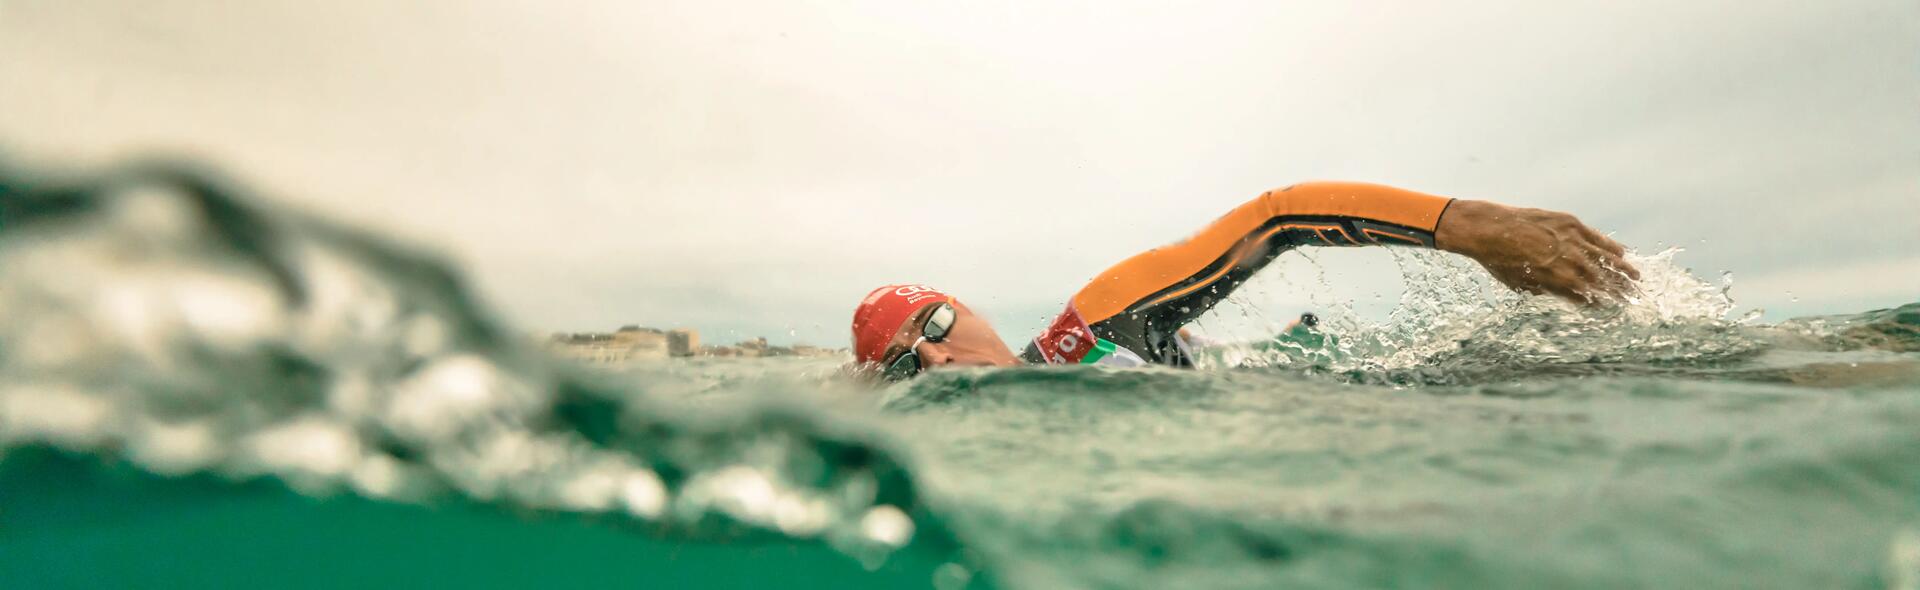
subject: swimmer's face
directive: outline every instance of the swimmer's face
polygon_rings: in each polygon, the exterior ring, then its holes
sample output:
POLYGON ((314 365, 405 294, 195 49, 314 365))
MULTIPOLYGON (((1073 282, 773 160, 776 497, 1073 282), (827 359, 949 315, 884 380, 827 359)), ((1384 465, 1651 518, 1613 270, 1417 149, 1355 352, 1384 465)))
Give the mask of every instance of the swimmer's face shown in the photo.
MULTIPOLYGON (((952 304, 956 312, 955 321, 942 343, 920 342, 916 348, 926 370, 935 370, 945 367, 988 366, 1012 366, 1021 364, 1004 341, 984 318, 976 314, 963 304, 953 300, 952 304)), ((917 313, 897 331, 883 356, 882 367, 895 359, 921 336, 923 326, 937 306, 929 305, 917 313)))

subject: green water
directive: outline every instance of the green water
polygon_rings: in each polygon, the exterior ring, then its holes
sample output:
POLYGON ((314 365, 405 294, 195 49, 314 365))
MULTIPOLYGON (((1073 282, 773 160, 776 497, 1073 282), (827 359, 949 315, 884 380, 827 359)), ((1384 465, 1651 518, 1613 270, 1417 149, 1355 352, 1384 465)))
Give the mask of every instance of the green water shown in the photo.
POLYGON ((839 379, 837 359, 696 359, 599 370, 557 364, 481 310, 445 266, 365 234, 273 210, 195 172, 139 167, 67 181, 0 172, 0 588, 219 587, 1272 588, 1920 588, 1920 305, 1772 324, 1734 317, 1725 287, 1695 278, 1668 252, 1638 257, 1645 291, 1623 308, 1588 311, 1500 292, 1459 260, 1431 254, 1396 254, 1411 287, 1392 318, 1368 321, 1328 305, 1326 351, 1248 340, 1207 350, 1200 371, 1039 368, 940 372, 880 390, 839 379))
POLYGON ((442 502, 429 506, 376 502, 344 493, 305 497, 269 481, 238 485, 216 478, 161 479, 128 466, 41 450, 16 451, 0 463, 0 505, 10 509, 0 517, 0 577, 6 588, 366 588, 701 587, 758 588, 775 579, 785 588, 926 587, 940 564, 909 554, 872 570, 824 546, 761 538, 690 542, 625 522, 494 509, 464 503, 442 502))

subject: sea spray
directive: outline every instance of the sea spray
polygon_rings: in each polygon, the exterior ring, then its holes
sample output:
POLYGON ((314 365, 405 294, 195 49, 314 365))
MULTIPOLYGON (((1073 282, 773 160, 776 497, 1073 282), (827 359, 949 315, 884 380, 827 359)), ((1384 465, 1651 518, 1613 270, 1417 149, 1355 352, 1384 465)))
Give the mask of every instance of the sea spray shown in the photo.
MULTIPOLYGON (((1383 321, 1370 322, 1354 316, 1351 305, 1338 301, 1314 301, 1322 322, 1317 332, 1331 335, 1325 353, 1315 354, 1295 347, 1263 346, 1258 342, 1224 346, 1208 355, 1217 365, 1249 367, 1292 367, 1355 375, 1391 374, 1403 379, 1426 380, 1488 365, 1511 369, 1525 365, 1559 365, 1633 360, 1678 362, 1752 354, 1761 347, 1759 341, 1738 336, 1740 327, 1752 323, 1757 315, 1729 318, 1735 305, 1729 294, 1731 282, 1716 285, 1700 279, 1675 262, 1679 248, 1648 255, 1629 252, 1627 260, 1641 270, 1642 278, 1626 299, 1587 307, 1544 295, 1523 295, 1505 288, 1469 259, 1443 252, 1387 248, 1401 270, 1405 287, 1397 305, 1383 321)), ((1259 284, 1233 300, 1235 310, 1259 309, 1259 284)), ((1326 280, 1323 273, 1311 277, 1285 276, 1267 280, 1326 280)))

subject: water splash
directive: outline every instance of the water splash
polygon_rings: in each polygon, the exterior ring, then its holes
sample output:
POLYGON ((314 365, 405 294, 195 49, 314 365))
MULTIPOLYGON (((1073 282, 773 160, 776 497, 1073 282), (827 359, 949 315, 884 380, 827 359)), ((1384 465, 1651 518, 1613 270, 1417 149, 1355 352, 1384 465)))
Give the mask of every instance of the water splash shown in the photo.
POLYGON ((1729 317, 1735 306, 1729 277, 1717 285, 1700 279, 1674 261, 1681 250, 1676 248, 1649 255, 1629 252, 1627 259, 1643 273, 1637 289, 1616 306, 1582 307, 1549 296, 1520 294, 1502 286, 1470 259, 1438 251, 1389 249, 1402 273, 1405 288, 1396 308, 1380 323, 1363 322, 1352 313, 1351 302, 1315 302, 1324 322, 1322 332, 1335 336, 1323 350, 1305 350, 1298 346, 1238 346, 1213 356, 1227 366, 1309 367, 1315 370, 1417 382, 1436 382, 1460 376, 1462 371, 1517 370, 1540 366, 1634 361, 1689 362, 1733 358, 1761 350, 1763 341, 1741 335, 1739 328, 1753 322, 1758 312, 1738 318, 1729 317))

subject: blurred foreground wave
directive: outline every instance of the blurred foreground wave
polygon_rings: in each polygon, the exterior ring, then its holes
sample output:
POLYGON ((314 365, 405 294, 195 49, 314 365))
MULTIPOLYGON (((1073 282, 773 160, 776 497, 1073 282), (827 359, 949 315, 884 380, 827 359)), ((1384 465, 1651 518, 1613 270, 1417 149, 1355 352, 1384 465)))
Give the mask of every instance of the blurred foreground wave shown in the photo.
POLYGON ((444 264, 361 233, 248 201, 213 176, 177 164, 141 164, 82 178, 53 178, 0 169, 0 576, 8 587, 84 587, 250 585, 337 587, 414 578, 434 585, 673 584, 700 587, 990 587, 916 490, 911 472, 870 437, 803 412, 768 407, 697 417, 663 407, 637 387, 598 381, 554 362, 490 319, 444 264))

